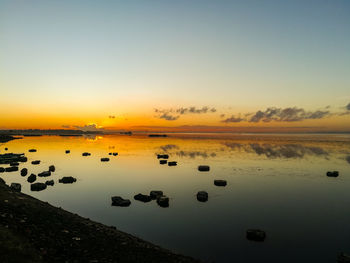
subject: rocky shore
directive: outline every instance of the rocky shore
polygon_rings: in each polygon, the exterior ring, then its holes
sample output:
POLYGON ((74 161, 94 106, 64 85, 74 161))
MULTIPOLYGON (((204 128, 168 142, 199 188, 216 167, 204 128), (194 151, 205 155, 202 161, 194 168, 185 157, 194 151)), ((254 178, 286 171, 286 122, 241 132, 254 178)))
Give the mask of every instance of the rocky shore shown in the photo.
POLYGON ((10 188, 0 179, 0 262, 98 262, 194 262, 200 261, 176 254, 126 233, 119 231, 114 227, 110 227, 90 220, 56 207, 10 188))

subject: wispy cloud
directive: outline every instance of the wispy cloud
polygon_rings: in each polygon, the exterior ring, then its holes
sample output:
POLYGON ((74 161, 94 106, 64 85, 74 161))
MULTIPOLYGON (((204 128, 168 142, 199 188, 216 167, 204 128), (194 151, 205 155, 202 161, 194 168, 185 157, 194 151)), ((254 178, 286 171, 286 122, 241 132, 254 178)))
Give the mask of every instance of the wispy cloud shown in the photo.
POLYGON ((107 117, 110 119, 115 119, 117 117, 113 115, 111 115, 107 117))
POLYGON ((162 119, 168 120, 169 121, 173 121, 179 119, 181 115, 190 114, 199 114, 214 113, 217 111, 216 108, 212 107, 211 108, 206 106, 199 108, 192 106, 193 107, 188 107, 184 108, 184 107, 173 109, 174 108, 166 109, 154 109, 154 112, 158 115, 155 117, 162 119))
POLYGON ((221 121, 221 122, 228 123, 236 123, 244 121, 246 119, 244 119, 240 117, 235 117, 233 114, 232 116, 221 121))

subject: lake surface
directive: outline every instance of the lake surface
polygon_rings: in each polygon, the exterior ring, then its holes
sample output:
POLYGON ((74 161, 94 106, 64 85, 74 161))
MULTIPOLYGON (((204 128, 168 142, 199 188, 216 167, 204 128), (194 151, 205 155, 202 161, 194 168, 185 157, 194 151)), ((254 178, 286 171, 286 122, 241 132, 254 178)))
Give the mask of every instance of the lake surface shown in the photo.
POLYGON ((60 137, 56 136, 26 137, 0 145, 0 153, 5 153, 4 148, 8 147, 8 152, 25 153, 29 162, 20 164, 20 169, 26 167, 30 173, 38 173, 48 169, 51 164, 56 165, 56 171, 50 178, 38 178, 37 182, 44 182, 49 179, 55 179, 55 185, 40 192, 31 192, 29 183, 17 172, 0 174, 7 183, 18 182, 22 183, 22 191, 39 199, 96 221, 110 225, 176 252, 202 259, 206 262, 336 262, 337 254, 343 251, 350 254, 350 135, 269 135, 171 134, 166 138, 151 138, 139 135, 133 136, 60 137), (155 201, 144 203, 134 200, 133 195, 140 193, 148 194, 151 190, 162 190, 170 199, 170 206, 166 208, 159 207, 155 201), (245 233, 248 228, 260 228, 268 234, 264 242, 254 242, 246 239, 245 233), (112 207, 110 197, 119 195, 132 201, 131 207, 112 207), (178 161, 178 166, 160 165, 156 154, 169 154, 169 161, 178 161), (208 203, 197 202, 196 193, 202 189, 209 193, 208 203), (77 177, 77 182, 72 184, 59 184, 58 179, 64 176, 77 177), (228 183, 226 187, 218 187, 213 184, 214 179, 225 179, 228 183), (210 172, 199 172, 196 167, 203 164, 210 165, 210 172), (325 172, 339 170, 339 178, 327 177, 325 172), (100 162, 101 157, 110 157, 110 162, 100 162), (41 165, 32 165, 31 160, 41 160, 41 165), (82 157, 84 151, 90 152, 92 156, 82 157), (118 156, 109 156, 108 152, 119 152, 118 156), (30 148, 35 148, 38 152, 28 153, 30 148), (66 149, 72 150, 70 154, 65 154, 66 149))

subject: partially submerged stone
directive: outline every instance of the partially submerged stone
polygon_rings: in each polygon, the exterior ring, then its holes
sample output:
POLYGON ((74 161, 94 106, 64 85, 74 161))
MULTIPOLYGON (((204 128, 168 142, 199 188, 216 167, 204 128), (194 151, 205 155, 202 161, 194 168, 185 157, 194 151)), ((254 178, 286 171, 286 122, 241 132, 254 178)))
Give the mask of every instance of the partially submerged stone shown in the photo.
POLYGON ((32 152, 37 152, 37 150, 35 149, 30 149, 27 151, 32 152))
POLYGON ((41 191, 46 189, 47 187, 48 186, 44 183, 38 183, 40 182, 31 184, 31 191, 41 191))
POLYGON ((169 198, 166 196, 161 196, 157 198, 157 204, 162 207, 169 207, 169 198))
POLYGON ((13 166, 5 168, 5 172, 11 172, 18 171, 19 170, 18 166, 13 166))
POLYGON ((161 196, 163 196, 163 191, 156 190, 152 190, 151 192, 150 190, 150 195, 151 199, 155 200, 156 199, 161 196))
POLYGON ((264 241, 266 237, 266 233, 263 231, 259 229, 248 229, 246 232, 246 238, 249 240, 260 242, 264 241))
POLYGON ((27 168, 23 168, 22 170, 21 168, 20 174, 21 172, 21 176, 26 176, 28 173, 28 169, 27 168))
POLYGON ((339 171, 328 171, 326 175, 329 177, 338 177, 339 175, 339 171))
POLYGON ((219 186, 226 186, 227 185, 227 181, 225 180, 214 180, 214 185, 219 186))
POLYGON ((64 177, 60 179, 59 178, 59 183, 68 184, 70 184, 76 182, 76 178, 75 178, 71 176, 67 176, 69 177, 64 177))
POLYGON ((27 181, 30 183, 34 183, 32 182, 36 181, 37 176, 35 174, 31 174, 27 179, 27 181))
POLYGON ((159 163, 162 164, 160 165, 167 164, 167 160, 160 160, 159 163))
POLYGON ((90 156, 91 154, 92 153, 85 152, 81 154, 83 155, 81 156, 90 156))
POLYGON ((40 160, 34 160, 36 161, 32 161, 31 164, 36 165, 40 164, 40 160))
POLYGON ((144 202, 150 202, 152 200, 151 196, 147 195, 145 195, 140 193, 134 196, 135 201, 136 200, 144 202))
POLYGON ((25 162, 27 161, 27 157, 25 157, 23 153, 19 154, 9 153, 5 153, 7 154, 0 154, 0 164, 12 164, 21 162, 25 162))
POLYGON ((113 156, 117 156, 119 154, 117 152, 113 152, 113 156))
POLYGON ((169 155, 167 154, 158 154, 157 157, 159 159, 168 159, 169 157, 169 155))
POLYGON ((55 166, 54 165, 50 165, 49 168, 50 173, 51 172, 55 172, 55 166))
POLYGON ((198 168, 199 171, 209 171, 210 169, 211 168, 207 165, 199 165, 198 168))
POLYGON ((175 161, 170 161, 172 162, 168 162, 168 166, 176 166, 177 164, 177 162, 175 161))
POLYGON ((48 180, 44 183, 49 186, 53 186, 54 184, 54 180, 48 180))
POLYGON ((10 187, 12 190, 20 192, 21 190, 21 184, 17 183, 11 183, 10 187))
POLYGON ((0 173, 4 173, 5 172, 5 168, 1 167, 0 168, 0 173))
POLYGON ((10 163, 10 166, 19 166, 19 163, 17 162, 14 162, 10 163))
POLYGON ((108 158, 101 158, 101 162, 107 162, 111 159, 108 158))
POLYGON ((208 199, 208 193, 205 191, 199 191, 197 194, 197 200, 201 202, 206 202, 208 199))
POLYGON ((130 206, 131 202, 129 199, 123 199, 122 197, 118 196, 115 196, 111 197, 112 202, 112 206, 117 206, 126 207, 130 206))
POLYGON ((51 176, 51 172, 49 171, 45 171, 40 173, 37 175, 40 177, 46 177, 51 176))
POLYGON ((70 153, 70 150, 66 150, 65 153, 68 154, 70 153))

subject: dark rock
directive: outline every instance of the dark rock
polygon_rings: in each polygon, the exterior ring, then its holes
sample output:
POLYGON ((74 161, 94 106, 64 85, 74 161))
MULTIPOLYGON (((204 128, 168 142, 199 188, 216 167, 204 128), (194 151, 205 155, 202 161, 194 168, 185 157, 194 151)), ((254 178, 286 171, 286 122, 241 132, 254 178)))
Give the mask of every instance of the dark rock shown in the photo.
POLYGON ((150 195, 151 199, 155 200, 156 199, 161 196, 163 196, 163 191, 153 190, 151 192, 150 190, 150 195))
POLYGON ((169 155, 167 154, 158 154, 157 157, 159 159, 168 159, 169 157, 169 155))
POLYGON ((81 154, 83 155, 81 156, 90 156, 91 154, 92 153, 85 152, 81 154))
POLYGON ((50 173, 51 172, 55 172, 55 166, 54 165, 50 165, 49 168, 50 173))
POLYGON ((157 204, 162 207, 169 207, 169 198, 165 196, 159 196, 157 199, 157 204))
POLYGON ((47 187, 48 186, 44 183, 35 183, 31 184, 31 191, 41 191, 46 189, 47 187))
MULTIPOLYGON (((0 143, 5 143, 12 140, 17 139, 19 139, 10 135, 2 134, 0 136, 0 143)), ((7 148, 5 148, 5 151, 9 149, 7 148)))
POLYGON ((201 171, 209 171, 210 169, 210 167, 206 165, 200 165, 199 167, 198 165, 198 170, 201 171))
POLYGON ((177 162, 175 161, 170 161, 172 162, 168 162, 168 166, 176 166, 177 164, 177 162))
POLYGON ((37 175, 40 177, 46 177, 51 176, 51 172, 49 171, 45 171, 40 173, 37 175))
POLYGON ((35 174, 31 174, 27 179, 27 181, 30 183, 34 183, 32 182, 36 181, 37 176, 35 174))
POLYGON ((76 182, 76 178, 75 178, 71 176, 67 176, 69 177, 64 177, 60 179, 59 178, 59 183, 68 184, 70 184, 76 182))
POLYGON ((111 159, 108 158, 101 158, 101 162, 107 162, 111 159))
POLYGON ((3 180, 4 179, 0 177, 0 182, 1 184, 5 184, 7 183, 3 180))
POLYGON ((1 173, 5 172, 5 168, 1 167, 0 168, 0 173, 1 173))
POLYGON ((7 147, 3 149, 6 151, 9 149, 7 147))
POLYGON ((149 134, 148 137, 167 137, 167 135, 165 134, 149 134))
POLYGON ((197 200, 201 202, 206 202, 208 199, 208 193, 204 191, 199 191, 197 194, 197 200))
POLYGON ((340 253, 342 254, 338 255, 337 259, 337 263, 350 263, 350 255, 344 253, 340 253))
POLYGON ((327 174, 328 177, 338 177, 339 176, 339 172, 337 171, 328 171, 327 174))
POLYGON ((28 159, 26 159, 28 158, 23 156, 19 158, 18 161, 21 162, 27 162, 28 159))
POLYGON ((119 153, 115 152, 114 151, 113 156, 117 156, 118 154, 119 153))
POLYGON ((11 172, 18 171, 19 170, 18 166, 13 166, 5 168, 6 173, 7 172, 11 172))
POLYGON ((24 156, 23 155, 25 154, 19 154, 8 153, 4 154, 0 154, 0 164, 8 164, 22 162, 26 162, 27 160, 28 159, 24 156))
POLYGON ((40 164, 40 160, 34 160, 36 161, 32 161, 31 164, 36 165, 40 164))
POLYGON ((214 185, 219 186, 226 186, 227 185, 227 181, 225 180, 214 180, 214 185))
POLYGON ((160 160, 159 163, 162 164, 160 165, 167 164, 167 160, 160 160))
POLYGON ((19 166, 19 163, 17 162, 14 162, 10 163, 10 166, 19 166))
POLYGON ((27 168, 23 168, 22 170, 21 168, 20 174, 21 172, 21 176, 26 176, 28 173, 28 169, 27 168))
POLYGON ((147 195, 145 195, 140 193, 134 196, 135 201, 136 200, 144 202, 150 202, 152 200, 151 196, 147 195))
POLYGON ((110 155, 112 155, 111 151, 109 154, 110 155))
POLYGON ((266 233, 264 231, 257 229, 250 229, 246 231, 246 238, 249 240, 261 242, 265 240, 266 236, 266 233))
POLYGON ((112 206, 117 206, 126 207, 130 206, 131 202, 131 201, 127 199, 123 199, 122 197, 118 196, 114 196, 112 197, 111 198, 112 202, 112 206))
POLYGON ((37 152, 37 150, 35 149, 30 149, 29 152, 37 152))
POLYGON ((54 180, 48 180, 44 183, 49 186, 53 186, 54 184, 54 180))
POLYGON ((21 190, 21 184, 17 183, 11 183, 10 187, 11 187, 12 190, 20 192, 21 190))
POLYGON ((70 153, 70 150, 66 150, 65 153, 68 154, 70 153))

